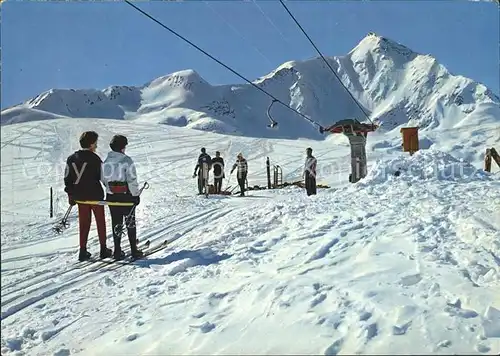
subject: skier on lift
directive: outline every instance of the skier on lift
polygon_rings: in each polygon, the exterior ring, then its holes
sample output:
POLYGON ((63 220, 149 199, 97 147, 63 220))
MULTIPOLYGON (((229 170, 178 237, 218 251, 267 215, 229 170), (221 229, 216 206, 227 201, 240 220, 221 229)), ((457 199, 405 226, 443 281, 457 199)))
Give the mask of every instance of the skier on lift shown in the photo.
POLYGON ((193 178, 198 176, 198 189, 199 195, 204 194, 203 191, 205 187, 205 194, 208 195, 208 181, 209 171, 211 167, 211 163, 212 159, 206 152, 206 148, 201 148, 201 154, 199 155, 197 163, 194 171, 193 178))

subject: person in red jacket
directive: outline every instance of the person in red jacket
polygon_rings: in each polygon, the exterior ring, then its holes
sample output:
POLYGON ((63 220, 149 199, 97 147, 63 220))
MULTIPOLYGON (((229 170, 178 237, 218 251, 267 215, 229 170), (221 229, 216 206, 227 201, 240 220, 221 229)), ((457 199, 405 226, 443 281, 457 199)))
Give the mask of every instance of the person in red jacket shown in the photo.
MULTIPOLYGON (((95 152, 97 147, 98 135, 95 131, 88 131, 81 134, 80 139, 80 145, 82 149, 75 152, 67 158, 64 181, 65 185, 65 191, 68 195, 68 200, 70 205, 76 205, 76 200, 89 201, 98 201, 103 200, 104 196, 103 188, 101 184, 102 170, 102 160, 95 152)), ((79 254, 79 261, 84 261, 90 259, 91 255, 87 250, 87 242, 90 229, 93 211, 96 222, 100 245, 100 258, 112 257, 112 250, 106 247, 106 226, 104 206, 100 205, 78 204, 79 232, 80 247, 79 254)))

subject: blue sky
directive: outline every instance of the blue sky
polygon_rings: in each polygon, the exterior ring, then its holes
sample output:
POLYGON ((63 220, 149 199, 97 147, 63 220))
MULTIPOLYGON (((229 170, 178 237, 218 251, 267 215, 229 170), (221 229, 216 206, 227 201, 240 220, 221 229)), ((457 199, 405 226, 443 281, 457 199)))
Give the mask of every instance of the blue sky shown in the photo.
MULTIPOLYGON (((241 79, 176 37, 123 2, 27 2, 7 1, 2 4, 2 94, 1 107, 4 108, 24 101, 50 88, 104 88, 110 85, 141 85, 157 77, 179 70, 193 68, 212 84, 241 83, 241 79)), ((347 54, 370 31, 389 37, 419 52, 433 55, 454 74, 461 74, 483 83, 496 93, 500 93, 499 74, 499 10, 495 3, 456 1, 286 1, 287 5, 325 56, 347 54)), ((138 2, 134 3, 251 80, 267 73, 286 61, 305 59, 316 56, 316 52, 278 1, 232 1, 138 2)))

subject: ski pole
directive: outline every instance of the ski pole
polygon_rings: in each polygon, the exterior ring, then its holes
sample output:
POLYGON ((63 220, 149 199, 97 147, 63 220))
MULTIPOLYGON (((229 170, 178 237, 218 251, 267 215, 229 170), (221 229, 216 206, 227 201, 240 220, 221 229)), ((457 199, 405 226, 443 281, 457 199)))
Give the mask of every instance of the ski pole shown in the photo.
POLYGON ((225 187, 224 191, 228 191, 227 190, 230 186, 229 185, 231 178, 231 174, 230 174, 226 184, 226 189, 225 187))
MULTIPOLYGON (((125 226, 122 225, 124 224, 120 224, 115 227, 115 231, 114 231, 116 235, 121 237, 125 231, 126 228, 131 228, 133 227, 130 223, 131 218, 134 213, 137 206, 137 204, 134 204, 131 210, 127 216, 125 218, 125 226)), ((144 189, 145 190, 149 189, 149 183, 145 182, 139 191, 139 197, 142 193, 144 189)))
POLYGON ((56 225, 53 227, 53 231, 54 231, 59 234, 60 233, 65 229, 69 227, 68 219, 73 206, 71 205, 70 205, 67 210, 61 221, 56 225))

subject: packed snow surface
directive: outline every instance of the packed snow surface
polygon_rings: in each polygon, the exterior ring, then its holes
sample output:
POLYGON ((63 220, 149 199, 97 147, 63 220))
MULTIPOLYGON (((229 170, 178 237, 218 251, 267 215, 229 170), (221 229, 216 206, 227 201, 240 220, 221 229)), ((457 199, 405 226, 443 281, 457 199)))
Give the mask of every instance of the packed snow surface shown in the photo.
MULTIPOLYGON (((411 156, 400 151, 395 138, 376 134, 368 136, 369 176, 356 184, 346 183, 349 172, 349 146, 341 135, 323 141, 272 139, 231 136, 165 125, 122 120, 74 119, 47 120, 2 126, 1 187, 1 278, 1 354, 8 355, 312 354, 500 354, 500 176, 496 167, 491 174, 480 170, 483 147, 466 146, 482 140, 481 132, 455 128, 450 135, 436 134, 433 144, 411 156), (77 264, 78 226, 75 210, 71 215, 69 229, 57 236, 50 230, 68 208, 62 182, 65 158, 77 148, 79 133, 90 128, 99 131, 98 155, 105 157, 112 134, 121 133, 130 138, 127 153, 136 160, 140 182, 149 181, 150 189, 145 191, 137 211, 138 239, 154 243, 169 239, 168 248, 132 265, 111 264, 97 271, 77 264), (249 161, 249 185, 266 185, 265 158, 282 167, 285 182, 300 179, 306 146, 310 146, 318 160, 318 182, 331 186, 308 198, 300 187, 249 192, 247 197, 212 196, 208 198, 196 196, 196 182, 191 176, 201 146, 211 155, 219 149, 227 164, 225 186, 237 183, 228 171, 240 151, 249 161), (469 147, 473 165, 453 153, 455 144, 469 147), (49 219, 49 188, 54 187, 56 218, 49 219)), ((90 252, 98 255, 98 243, 94 225, 89 238, 90 252)))

